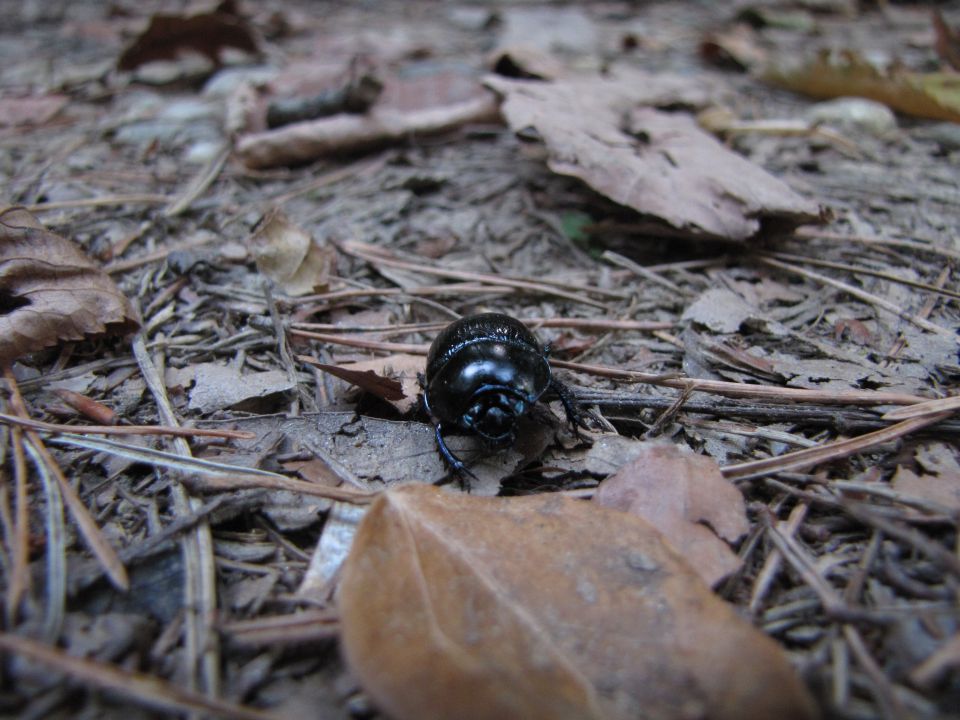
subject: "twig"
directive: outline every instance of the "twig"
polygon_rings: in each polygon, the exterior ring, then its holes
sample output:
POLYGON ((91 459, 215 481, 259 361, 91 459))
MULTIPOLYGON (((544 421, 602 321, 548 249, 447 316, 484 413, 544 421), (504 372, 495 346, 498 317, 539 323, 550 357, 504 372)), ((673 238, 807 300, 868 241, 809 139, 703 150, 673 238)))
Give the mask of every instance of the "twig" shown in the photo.
POLYGON ((176 713, 198 713, 205 716, 210 714, 234 720, 279 720, 279 716, 225 701, 207 697, 148 675, 126 671, 105 663, 72 656, 63 651, 26 638, 0 632, 0 649, 43 665, 55 672, 62 673, 69 679, 89 687, 94 687, 115 693, 141 705, 165 712, 176 713))
POLYGON ((827 405, 910 405, 927 401, 929 398, 901 393, 873 391, 831 391, 781 387, 691 378, 679 378, 674 375, 669 376, 558 360, 552 360, 551 364, 556 367, 619 380, 683 389, 689 387, 695 390, 736 398, 760 398, 776 402, 815 402, 827 405))
POLYGON ((25 428, 45 432, 83 434, 122 435, 169 435, 179 437, 211 437, 246 440, 255 439, 255 435, 247 431, 188 428, 169 426, 126 426, 80 425, 73 426, 52 423, 0 413, 0 422, 25 428))
POLYGON ((814 227, 801 227, 796 230, 796 236, 834 241, 845 243, 858 243, 868 245, 887 246, 925 252, 950 258, 960 261, 960 253, 944 247, 915 241, 868 237, 854 234, 850 235, 821 230, 814 227))
MULTIPOLYGON (((773 549, 766 558, 763 566, 754 583, 749 604, 750 613, 756 613, 779 572, 783 557, 779 550, 773 549)), ((809 506, 804 503, 799 503, 792 510, 787 521, 782 523, 784 535, 793 537, 805 518, 809 506)))
MULTIPOLYGON (((213 560, 213 544, 209 524, 202 522, 183 536, 181 542, 185 571, 184 604, 186 611, 186 664, 188 688, 192 690, 200 688, 211 698, 219 695, 220 661, 219 645, 213 626, 217 610, 216 585, 216 571, 213 560)), ((169 426, 177 425, 177 420, 166 393, 161 374, 146 351, 144 335, 139 332, 134 339, 132 349, 143 377, 154 398, 160 418, 169 426)), ((172 483, 170 488, 174 509, 178 515, 185 516, 198 511, 201 506, 200 500, 190 497, 180 483, 172 483)), ((184 438, 174 438, 173 443, 178 454, 185 457, 193 456, 184 438)))
MULTIPOLYGON (((493 285, 506 286, 537 293, 556 296, 578 303, 600 308, 607 307, 602 303, 557 287, 550 283, 528 280, 521 280, 494 275, 445 269, 424 264, 405 261, 386 256, 376 247, 356 242, 346 242, 340 247, 344 252, 364 260, 374 265, 383 265, 422 274, 474 282, 485 282, 493 285)), ((594 292, 600 289, 582 288, 585 292, 594 292)))
MULTIPOLYGON (((27 430, 26 435, 29 441, 27 448, 35 457, 38 467, 42 466, 56 482, 57 487, 65 505, 88 547, 102 564, 112 583, 119 589, 126 591, 129 587, 129 582, 126 572, 115 551, 103 535, 96 523, 74 488, 66 478, 56 461, 50 454, 39 435, 33 430, 27 430)), ((4 375, 11 392, 11 405, 14 411, 24 417, 28 416, 27 411, 12 371, 8 368, 4 368, 4 375)))
POLYGON ((26 209, 32 213, 40 213, 54 210, 111 206, 139 204, 155 205, 166 204, 172 200, 169 196, 158 194, 143 193, 141 194, 119 195, 111 195, 89 198, 48 202, 26 206, 26 209))
POLYGON ((894 283, 903 285, 953 298, 960 298, 960 293, 938 286, 911 280, 888 273, 867 268, 848 264, 812 258, 795 254, 779 252, 762 253, 762 256, 806 264, 814 266, 840 270, 852 273, 877 277, 894 283))
POLYGON ((889 720, 907 720, 914 716, 907 712, 895 694, 888 678, 869 652, 858 630, 850 624, 843 626, 843 634, 858 663, 864 671, 872 684, 874 693, 884 717, 889 720))
POLYGON ((901 420, 938 414, 944 412, 954 412, 960 409, 960 396, 951 397, 933 400, 906 407, 899 408, 889 411, 881 417, 885 420, 901 420))
POLYGON ((26 460, 24 454, 24 440, 22 431, 18 428, 12 428, 10 435, 13 454, 15 485, 14 492, 15 508, 12 528, 8 538, 11 560, 11 567, 6 599, 7 627, 13 627, 18 614, 20 602, 30 585, 30 575, 28 571, 29 555, 29 526, 26 460))
POLYGON ((680 296, 688 297, 693 294, 672 282, 662 277, 654 271, 642 266, 630 259, 613 251, 607 250, 601 255, 602 259, 629 270, 639 276, 651 282, 661 286, 680 296))
POLYGON ((65 614, 66 600, 66 531, 64 523, 63 500, 58 486, 33 444, 28 441, 26 445, 27 452, 31 456, 42 486, 46 503, 44 528, 46 533, 46 580, 44 591, 46 599, 43 610, 43 637, 49 642, 56 642, 61 633, 65 614))
POLYGON ((724 477, 731 480, 745 480, 785 471, 800 471, 825 462, 841 459, 904 436, 947 417, 949 413, 903 421, 883 429, 854 438, 827 443, 821 446, 794 451, 777 457, 731 465, 720 469, 724 477))
POLYGON ((255 468, 239 468, 234 465, 216 462, 108 440, 64 434, 50 440, 55 444, 72 446, 101 452, 157 467, 163 467, 183 473, 189 477, 184 481, 206 490, 234 490, 247 488, 278 489, 334 500, 359 504, 369 503, 376 496, 375 492, 322 485, 255 468))
POLYGON ((179 215, 189 208, 191 204, 206 191, 219 175, 232 149, 227 144, 197 173, 181 194, 164 209, 163 216, 169 218, 179 215))
POLYGON ((910 313, 891 302, 885 299, 829 277, 793 266, 768 257, 757 257, 759 261, 767 265, 799 275, 811 280, 834 287, 869 304, 902 318, 929 332, 942 336, 956 342, 960 341, 954 333, 926 320, 918 315, 910 313))

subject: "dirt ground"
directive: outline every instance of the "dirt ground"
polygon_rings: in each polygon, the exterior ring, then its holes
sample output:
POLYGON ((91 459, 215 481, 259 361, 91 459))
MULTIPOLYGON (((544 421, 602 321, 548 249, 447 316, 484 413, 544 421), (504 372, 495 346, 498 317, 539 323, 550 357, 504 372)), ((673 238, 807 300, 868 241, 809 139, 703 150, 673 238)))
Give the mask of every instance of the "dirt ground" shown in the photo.
MULTIPOLYGON (((0 412, 61 425, 100 425, 98 410, 113 411, 109 423, 245 431, 234 439, 16 429, 15 418, 0 423, 0 512, 4 598, 0 714, 12 717, 145 717, 192 713, 238 717, 377 717, 380 710, 341 658, 335 587, 360 514, 349 493, 424 482, 461 490, 436 449, 433 426, 416 399, 426 346, 455 317, 496 310, 527 321, 559 362, 555 373, 598 418, 581 438, 564 428, 562 406, 550 394, 522 424, 513 447, 493 453, 468 434, 451 433, 450 447, 472 467, 471 495, 511 497, 558 491, 585 499, 656 438, 707 458, 742 495, 747 523, 713 589, 783 649, 826 718, 960 718, 960 482, 959 423, 939 406, 904 416, 911 403, 955 396, 959 384, 960 124, 875 108, 868 120, 761 80, 763 65, 797 63, 829 48, 927 73, 941 69, 928 4, 829 2, 732 4, 686 1, 581 4, 379 2, 240 5, 258 52, 244 52, 236 31, 201 30, 177 52, 169 36, 152 62, 117 63, 154 13, 191 14, 198 10, 168 3, 0 1, 0 165, 5 205, 25 206, 46 229, 74 241, 129 300, 142 329, 31 348, 10 369, 0 391, 0 412), (617 68, 679 78, 677 95, 651 105, 707 124, 703 110, 724 108, 720 142, 766 172, 822 219, 759 208, 749 237, 726 236, 627 207, 615 190, 557 167, 579 150, 542 116, 535 127, 511 127, 496 115, 479 113, 438 132, 402 131, 274 162, 261 160, 268 102, 338 88, 364 66, 385 83, 379 106, 412 123, 417 110, 494 101, 481 82, 492 69, 515 76, 605 78, 617 68), (124 570, 110 569, 91 536, 113 548, 124 570), (720 37, 721 55, 705 55, 704 40, 720 37), (77 499, 93 528, 78 522, 77 499), (265 471, 236 478, 230 468, 265 471)), ((667 203, 681 215, 698 202, 699 188, 681 181, 667 203)), ((0 318, 18 310, 15 292, 0 283, 0 318)), ((947 25, 960 28, 960 4, 941 3, 947 25)))

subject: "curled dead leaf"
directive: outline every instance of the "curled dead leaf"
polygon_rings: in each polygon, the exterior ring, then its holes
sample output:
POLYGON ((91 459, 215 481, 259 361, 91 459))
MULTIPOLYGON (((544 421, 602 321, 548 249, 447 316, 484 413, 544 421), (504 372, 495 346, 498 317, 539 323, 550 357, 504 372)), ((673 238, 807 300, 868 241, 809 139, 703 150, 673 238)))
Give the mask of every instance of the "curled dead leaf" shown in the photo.
POLYGON ((215 65, 219 65, 221 52, 227 47, 255 55, 260 52, 256 34, 247 21, 237 14, 233 1, 225 0, 214 11, 187 15, 177 15, 158 13, 152 16, 148 26, 122 53, 117 62, 118 69, 122 71, 133 70, 147 63, 162 60, 174 60, 184 51, 193 51, 206 57, 215 65))
POLYGON ((775 221, 788 227, 820 220, 820 209, 754 163, 728 149, 697 126, 693 118, 685 114, 663 112, 652 106, 681 103, 704 106, 707 96, 696 83, 675 77, 634 73, 620 77, 566 79, 551 83, 512 80, 489 76, 484 82, 504 97, 502 112, 515 132, 535 130, 543 140, 549 154, 548 166, 555 172, 579 178, 610 199, 655 221, 659 228, 683 235, 743 241, 757 234, 764 222, 775 221))
POLYGON ((638 517, 556 495, 509 498, 481 498, 445 492, 429 486, 413 485, 383 493, 364 517, 343 570, 338 599, 342 622, 342 642, 348 662, 377 704, 393 718, 657 718, 813 718, 818 713, 812 700, 775 643, 737 616, 731 607, 715 597, 653 527, 638 517))
POLYGON ((78 341, 92 336, 135 331, 139 326, 139 320, 133 307, 108 276, 71 241, 48 231, 24 208, 9 208, 0 213, 0 366, 11 363, 19 357, 65 341, 78 341))
POLYGON ((335 252, 332 247, 315 242, 310 234, 289 220, 280 209, 274 208, 265 215, 250 239, 249 243, 259 271, 276 283, 290 296, 304 295, 325 287, 335 260, 335 252))
POLYGON ((424 357, 400 353, 389 356, 339 366, 319 363, 311 363, 317 367, 390 403, 401 413, 408 413, 417 402, 420 388, 417 375, 424 371, 424 357))

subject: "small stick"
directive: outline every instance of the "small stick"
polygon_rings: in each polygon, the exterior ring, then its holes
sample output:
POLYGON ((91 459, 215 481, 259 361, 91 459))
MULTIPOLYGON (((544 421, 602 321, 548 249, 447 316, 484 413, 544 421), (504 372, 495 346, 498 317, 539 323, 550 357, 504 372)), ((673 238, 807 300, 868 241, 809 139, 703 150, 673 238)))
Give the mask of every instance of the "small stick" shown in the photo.
POLYGON ((255 439, 256 435, 248 431, 193 428, 166 426, 124 426, 102 425, 83 425, 73 426, 52 423, 0 413, 0 421, 31 430, 60 433, 118 435, 168 435, 180 437, 211 437, 246 440, 255 439))
POLYGON ((759 257, 758 260, 763 263, 804 277, 811 280, 834 287, 869 304, 902 318, 929 332, 945 337, 955 342, 960 342, 953 332, 928 321, 918 315, 910 313, 884 298, 868 293, 850 285, 826 276, 799 268, 767 257, 759 257))

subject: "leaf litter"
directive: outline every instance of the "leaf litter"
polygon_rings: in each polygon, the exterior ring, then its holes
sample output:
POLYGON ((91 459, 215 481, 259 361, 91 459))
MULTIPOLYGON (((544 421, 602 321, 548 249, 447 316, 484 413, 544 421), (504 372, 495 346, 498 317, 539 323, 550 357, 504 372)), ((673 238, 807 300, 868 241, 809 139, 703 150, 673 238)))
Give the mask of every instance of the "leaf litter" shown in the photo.
MULTIPOLYGON (((1 392, 4 707, 36 715, 80 706, 85 712, 382 715, 438 700, 428 689, 486 677, 483 698, 541 704, 545 654, 572 642, 562 686, 580 717, 632 689, 681 688, 652 698, 667 716, 716 715, 737 707, 715 688, 731 684, 743 646, 759 642, 808 712, 811 693, 823 715, 844 717, 940 717, 952 711, 957 630, 955 144, 947 126, 890 117, 872 106, 869 122, 850 104, 812 107, 801 95, 775 92, 739 70, 804 59, 828 44, 871 60, 878 46, 904 68, 889 76, 930 75, 950 62, 925 7, 838 8, 786 13, 758 6, 751 14, 690 3, 589 7, 439 9, 410 3, 405 17, 379 8, 245 7, 242 20, 271 63, 214 40, 160 38, 156 58, 131 73, 105 74, 121 54, 120 38, 150 22, 73 3, 58 21, 31 25, 25 10, 9 13, 1 97, 20 114, 3 130, 9 200, 29 207, 48 231, 74 240, 88 258, 109 258, 110 281, 90 280, 107 297, 145 317, 131 350, 120 340, 133 316, 122 309, 115 340, 86 325, 20 353, 5 374, 1 392), (449 439, 479 478, 467 489, 450 477, 419 407, 415 375, 431 337, 455 316, 492 309, 528 319, 542 340, 551 342, 557 374, 590 404, 600 423, 582 438, 563 429, 562 410, 555 400, 521 426, 519 442, 501 454, 466 434, 449 439), (467 635, 460 658, 501 658, 511 664, 458 674, 455 662, 423 670, 429 677, 393 694, 411 663, 392 663, 384 629, 423 617, 415 596, 383 597, 384 582, 406 584, 418 558, 381 534, 395 531, 399 506, 415 540, 432 548, 419 576, 428 577, 439 615, 467 635), (635 619, 599 574, 628 539, 676 568, 673 577, 710 612, 690 612, 664 582, 641 585, 679 625, 635 619), (385 90, 365 112, 293 124, 264 134, 269 103, 277 97, 308 101, 348 75, 350 67, 373 67, 385 90), (378 604, 413 597, 389 622, 372 624, 334 600, 341 579, 378 604), (390 567, 365 580, 359 549, 343 567, 359 523, 390 567), (378 646, 344 667, 334 643, 349 627, 375 635, 378 646), (706 68, 699 57, 704 38, 719 40, 739 69, 706 68), (117 647, 100 653, 96 630, 122 612, 117 647), (583 501, 621 485, 627 513, 583 501), (614 640, 598 641, 581 630, 629 624, 614 640), (667 647, 634 661, 638 637, 667 647), (562 507, 549 531, 532 507, 562 507), (575 620, 557 625, 537 608, 565 609, 575 620), (51 669, 79 682, 81 690, 58 690, 51 669), (670 180, 630 195, 630 178, 670 180), (24 125, 29 98, 54 98, 24 125), (42 683, 24 669, 25 657, 47 668, 42 683), (66 402, 48 391, 62 387, 83 394, 66 402), (750 31, 725 36, 724 28, 750 23, 750 31), (447 482, 443 497, 419 486, 447 482), (203 698, 244 698, 244 707, 203 698), (76 661, 71 653, 92 652, 97 660, 76 661)), ((458 709, 485 707, 474 689, 457 690, 458 709)), ((428 640, 407 643, 404 652, 439 652, 428 640)), ((16 301, 0 306, 0 320, 14 318, 16 301)))

